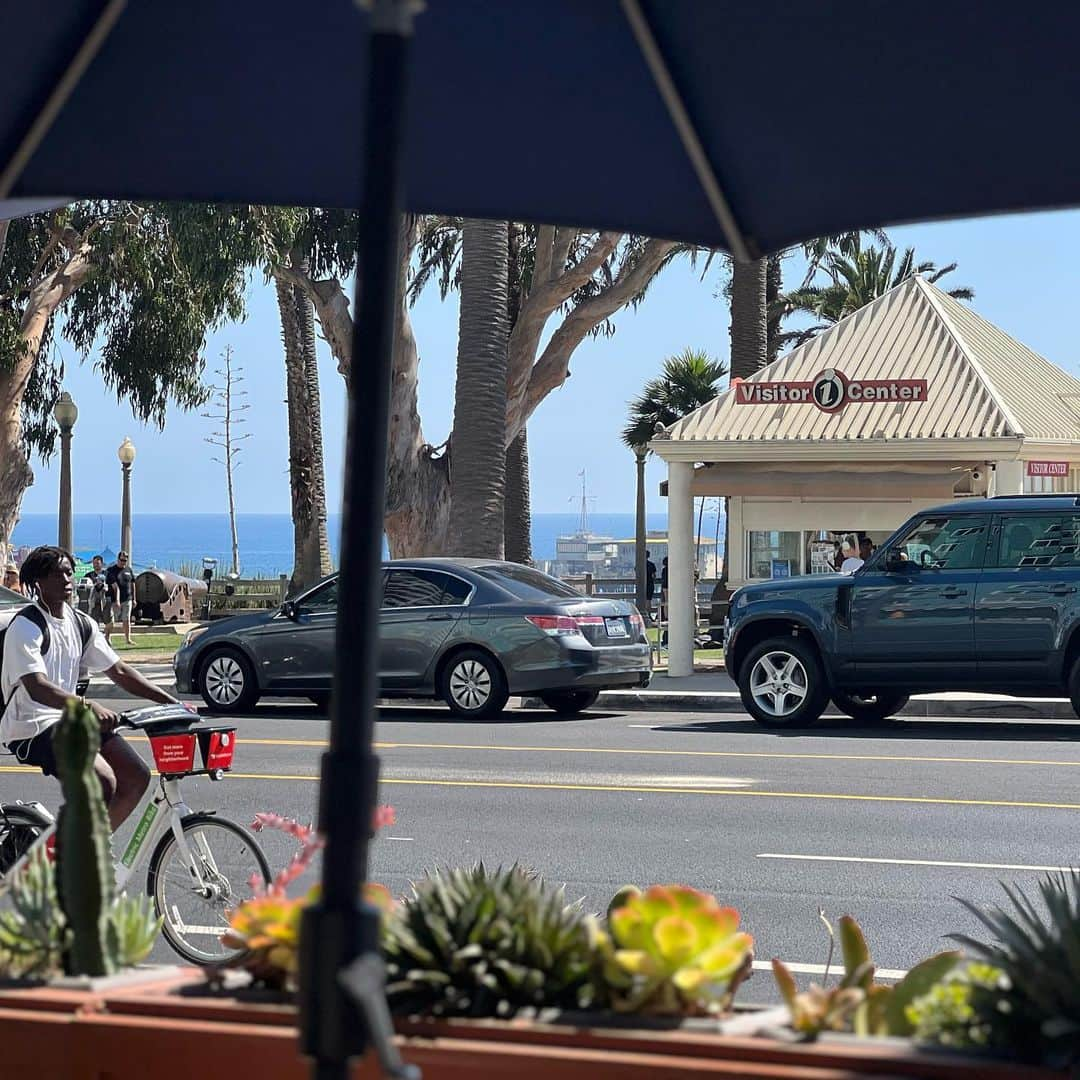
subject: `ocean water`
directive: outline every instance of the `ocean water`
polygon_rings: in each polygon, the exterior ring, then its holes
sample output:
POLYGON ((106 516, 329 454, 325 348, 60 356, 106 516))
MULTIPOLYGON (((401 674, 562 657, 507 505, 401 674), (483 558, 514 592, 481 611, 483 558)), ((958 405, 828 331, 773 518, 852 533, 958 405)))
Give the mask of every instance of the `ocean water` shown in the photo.
MULTIPOLYGON (((132 524, 133 560, 136 566, 178 570, 184 564, 200 565, 203 556, 217 557, 219 568, 228 568, 231 546, 228 515, 214 514, 134 515, 132 524)), ((291 572, 293 550, 292 521, 287 514, 240 514, 237 522, 242 576, 272 576, 291 572)), ((72 525, 75 552, 85 554, 108 550, 116 552, 120 545, 120 515, 76 514, 72 525)), ((554 558, 557 536, 574 533, 579 523, 578 514, 534 514, 532 521, 533 555, 537 560, 554 558)), ((17 525, 12 540, 17 547, 57 542, 57 518, 47 514, 26 514, 17 525)), ((590 513, 589 528, 593 533, 623 539, 634 536, 634 517, 633 513, 590 513)), ((338 553, 339 516, 331 514, 329 522, 332 557, 336 564, 338 553)), ((650 513, 647 518, 647 529, 663 531, 668 526, 666 513, 650 513)), ((716 516, 706 513, 701 525, 704 537, 715 536, 716 516)))

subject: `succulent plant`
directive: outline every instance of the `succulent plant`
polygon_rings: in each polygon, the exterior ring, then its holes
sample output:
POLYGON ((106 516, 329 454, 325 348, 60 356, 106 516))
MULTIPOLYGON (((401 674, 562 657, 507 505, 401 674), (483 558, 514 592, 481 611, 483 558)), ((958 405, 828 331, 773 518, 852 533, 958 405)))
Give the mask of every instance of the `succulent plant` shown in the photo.
POLYGON ((713 896, 683 885, 656 885, 643 892, 627 887, 619 891, 608 912, 608 936, 602 940, 604 972, 613 1006, 617 1011, 675 1015, 717 1014, 727 1010, 738 986, 751 971, 753 941, 750 935, 739 931, 739 914, 734 908, 722 907, 713 896))
POLYGON ((448 1016, 510 1016, 527 1007, 586 1008, 598 1003, 594 975, 597 934, 595 920, 565 900, 564 889, 549 889, 540 877, 517 866, 489 871, 482 863, 468 869, 436 870, 416 884, 384 925, 383 944, 387 970, 387 994, 393 1012, 448 1016))
POLYGON ((994 939, 988 943, 963 934, 949 935, 972 954, 1001 971, 1009 987, 1003 998, 1007 1003, 1007 1027, 1015 1049, 1025 1057, 1056 1067, 1080 1063, 1080 870, 1052 873, 1039 881, 1038 889, 1044 910, 1040 910, 1018 885, 1002 885, 1013 911, 999 907, 983 908, 963 899, 959 900, 990 932, 994 939))
POLYGON ((24 868, 15 877, 5 895, 11 902, 10 909, 0 911, 0 970, 7 977, 46 977, 59 971, 69 936, 57 897, 53 866, 42 847, 33 852, 24 868))
MULTIPOLYGON (((901 981, 893 985, 874 983, 875 968, 863 933, 855 919, 849 916, 842 916, 839 921, 844 974, 835 986, 828 988, 812 984, 808 991, 799 993, 793 975, 779 959, 773 959, 772 966, 777 985, 789 1010, 792 1028, 812 1038, 824 1031, 849 1031, 868 1036, 906 1036, 912 1033, 912 1023, 905 1011, 915 998, 926 993, 960 962, 961 954, 953 950, 935 954, 912 968, 901 981)), ((831 937, 834 930, 822 914, 822 919, 831 937)))
POLYGON ((123 893, 115 901, 109 915, 109 930, 110 946, 116 966, 120 968, 136 965, 145 959, 153 948, 163 920, 155 914, 152 899, 146 896, 129 896, 123 893))
POLYGON ((912 1037, 918 1042, 956 1048, 1010 1049, 1017 1044, 1016 1016, 1010 998, 1011 982, 1001 969, 985 963, 970 962, 958 967, 906 1006, 906 1017, 912 1028, 912 1037))

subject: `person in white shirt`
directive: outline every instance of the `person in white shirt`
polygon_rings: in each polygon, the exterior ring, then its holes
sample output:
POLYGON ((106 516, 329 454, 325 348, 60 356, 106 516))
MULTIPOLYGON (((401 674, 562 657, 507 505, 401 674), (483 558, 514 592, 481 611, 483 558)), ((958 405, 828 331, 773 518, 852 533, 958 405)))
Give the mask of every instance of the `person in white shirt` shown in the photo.
MULTIPOLYGON (((4 636, 0 697, 3 710, 0 720, 0 739, 21 763, 35 765, 46 775, 57 775, 51 732, 68 700, 75 696, 81 667, 91 672, 104 672, 117 686, 133 695, 161 704, 178 704, 178 699, 151 683, 117 657, 95 622, 72 608, 74 561, 71 555, 58 547, 45 546, 34 549, 21 566, 20 577, 24 592, 35 601, 11 620, 4 636)), ((94 766, 101 783, 114 831, 137 806, 149 782, 149 768, 126 741, 114 733, 118 715, 99 703, 83 699, 101 725, 101 747, 94 766)))
POLYGON ((851 540, 845 539, 843 546, 843 561, 841 565, 840 572, 846 574, 852 574, 857 570, 864 565, 864 560, 859 557, 851 540))

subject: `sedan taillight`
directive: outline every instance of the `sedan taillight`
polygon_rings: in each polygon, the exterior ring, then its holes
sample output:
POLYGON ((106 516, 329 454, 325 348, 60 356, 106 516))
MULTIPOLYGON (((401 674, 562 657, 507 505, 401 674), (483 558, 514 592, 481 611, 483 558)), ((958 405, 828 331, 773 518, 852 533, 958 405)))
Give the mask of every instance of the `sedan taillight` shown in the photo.
POLYGON ((540 615, 530 615, 525 617, 529 622, 549 636, 560 636, 580 633, 578 622, 575 618, 564 616, 540 615))
POLYGON ((644 619, 640 613, 635 612, 630 617, 631 624, 640 636, 645 636, 646 628, 644 619))

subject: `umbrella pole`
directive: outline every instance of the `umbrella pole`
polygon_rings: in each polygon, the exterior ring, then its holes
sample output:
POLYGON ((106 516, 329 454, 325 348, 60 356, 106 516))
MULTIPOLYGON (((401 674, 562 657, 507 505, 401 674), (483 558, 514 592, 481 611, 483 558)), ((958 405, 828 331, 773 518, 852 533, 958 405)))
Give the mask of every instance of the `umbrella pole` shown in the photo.
MULTIPOLYGON (((401 211, 401 165, 408 55, 415 0, 357 0, 371 10, 361 226, 358 250, 356 313, 350 376, 333 693, 330 708, 330 741, 321 766, 319 828, 325 840, 320 900, 306 909, 302 920, 299 1005, 302 1053, 312 1059, 315 1080, 347 1080, 349 1058, 363 1054, 372 1042, 385 1051, 387 1021, 378 946, 379 911, 361 901, 378 784, 378 760, 372 750, 377 689, 376 655, 378 610, 380 603, 386 448, 401 211)), ((392 1072, 399 1072, 392 1054, 382 1062, 392 1072)))

